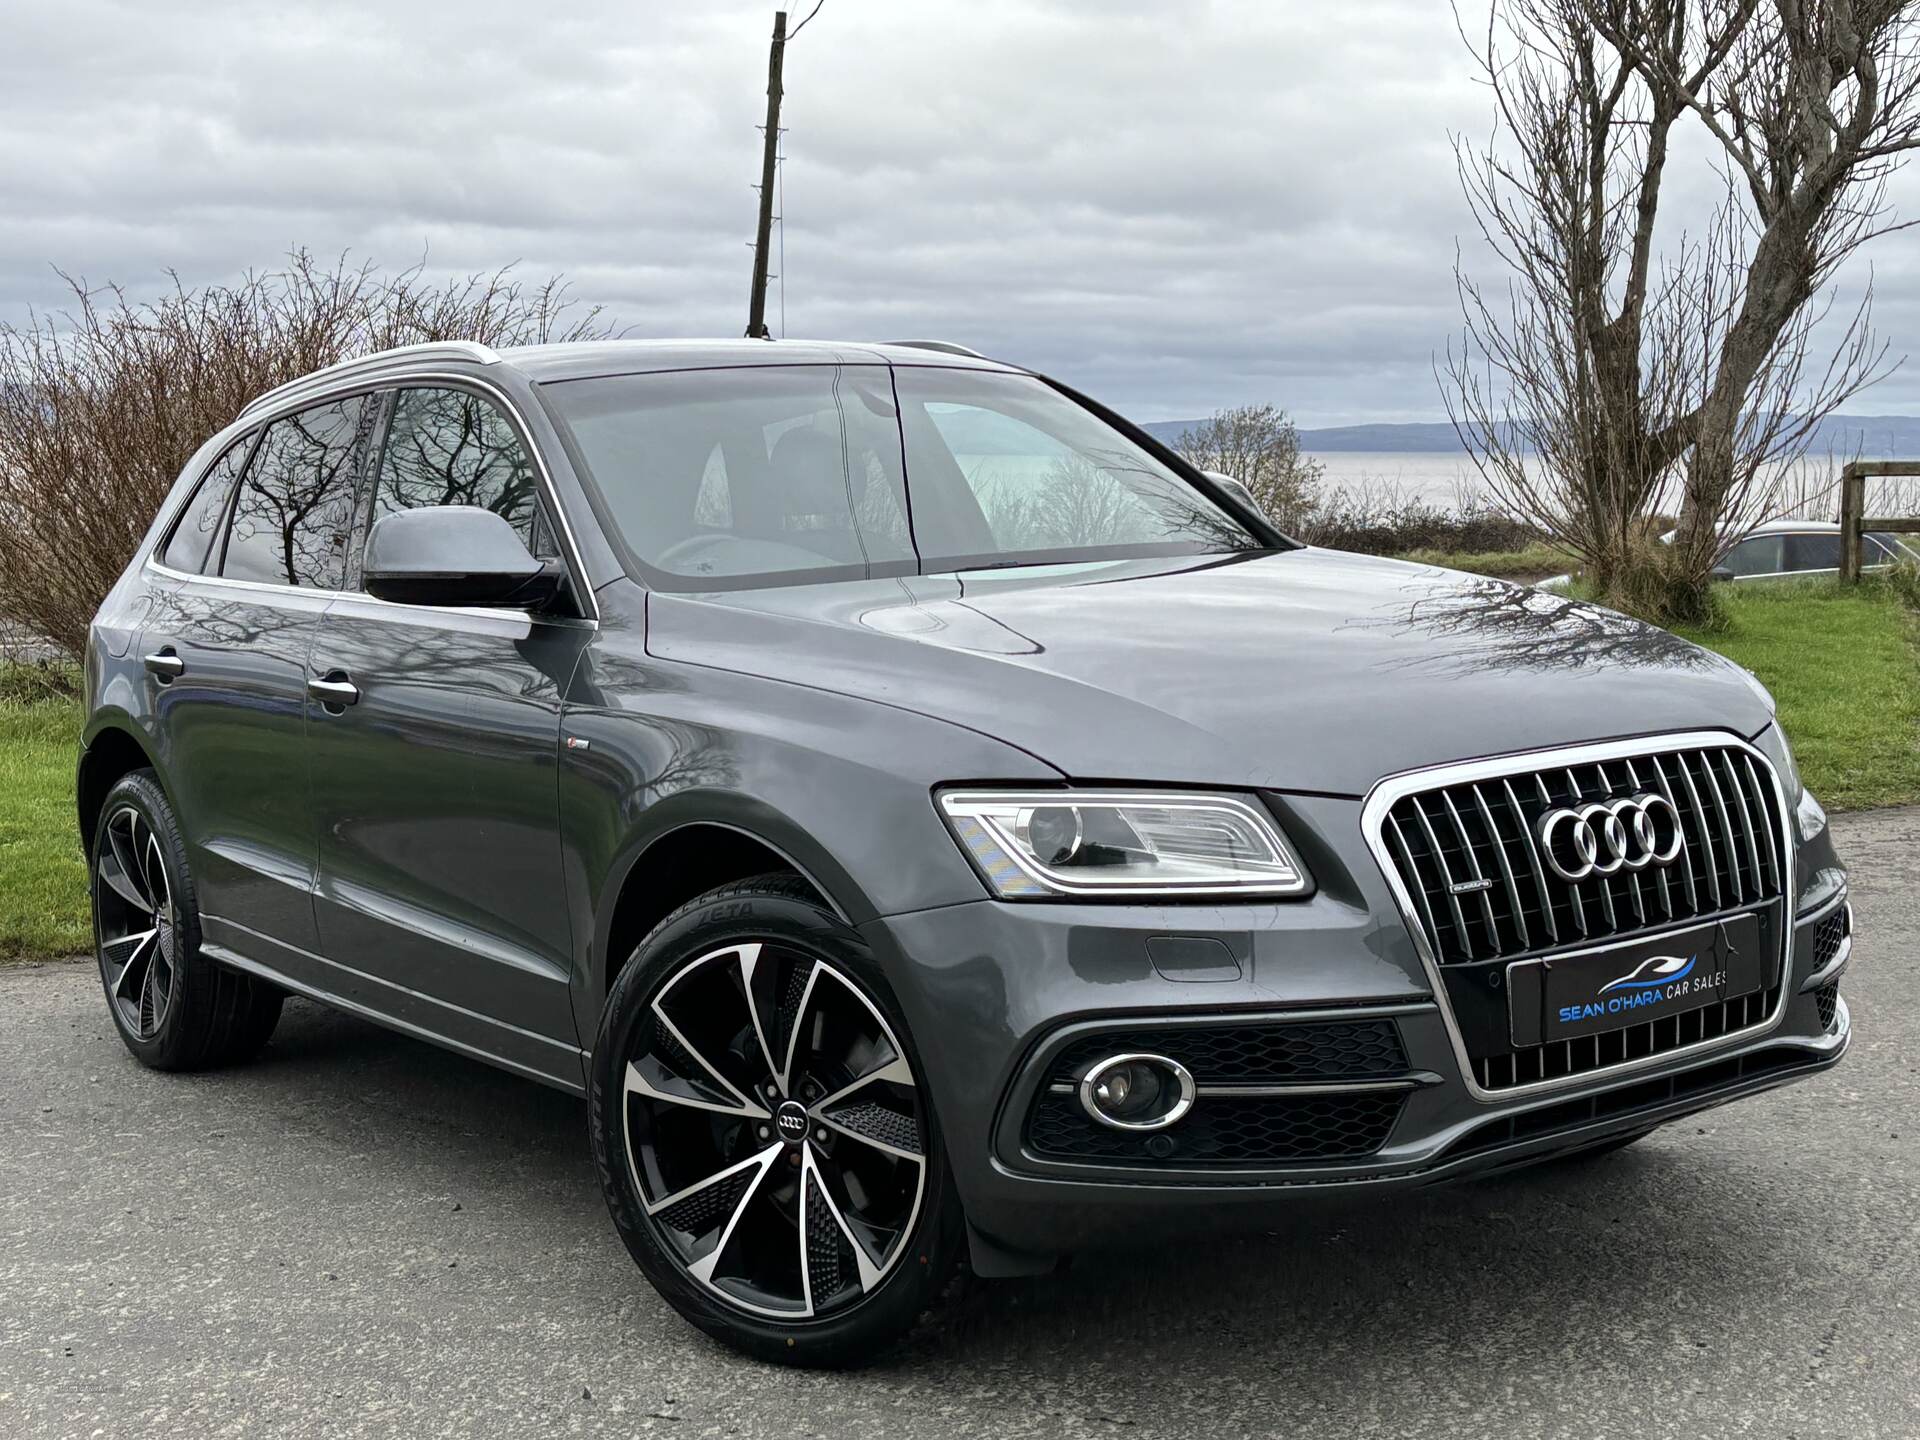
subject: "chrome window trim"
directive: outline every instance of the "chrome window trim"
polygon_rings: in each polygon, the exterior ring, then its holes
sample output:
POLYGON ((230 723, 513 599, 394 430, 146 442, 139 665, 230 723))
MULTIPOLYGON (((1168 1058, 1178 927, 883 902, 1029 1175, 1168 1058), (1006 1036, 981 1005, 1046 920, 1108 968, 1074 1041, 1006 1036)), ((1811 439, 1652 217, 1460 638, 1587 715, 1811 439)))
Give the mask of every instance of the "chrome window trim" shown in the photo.
MULTIPOLYGON (((522 409, 505 389, 485 378, 462 372, 439 370, 408 370, 388 375, 343 377, 310 393, 282 394, 289 386, 257 398, 238 418, 263 429, 287 414, 348 395, 409 387, 419 382, 446 382, 470 387, 497 401, 509 415, 532 456, 542 495, 554 517, 576 594, 590 614, 582 619, 597 628, 602 613, 594 590, 587 582, 587 571, 569 515, 561 504, 546 459, 535 441, 522 409)), ((393 604, 359 592, 325 590, 182 572, 162 565, 150 545, 144 563, 163 574, 188 581, 236 585, 273 592, 296 592, 336 596, 349 595, 378 604, 393 604)), ((223 445, 174 507, 160 533, 168 536, 210 468, 231 448, 223 445)), ((534 617, 523 611, 492 611, 555 622, 572 617, 534 617)), ((453 607, 397 606, 404 610, 423 611, 453 607)), ((484 613, 457 609, 453 613, 484 613)))
POLYGON ((409 604, 381 599, 361 590, 328 590, 189 573, 176 570, 149 556, 145 563, 147 570, 168 578, 202 586, 225 587, 264 594, 298 596, 325 604, 342 601, 382 608, 400 614, 482 618, 523 623, 534 623, 599 630, 599 622, 592 618, 541 615, 525 610, 490 607, 458 607, 409 604))
MULTIPOLYGON (((1789 1001, 1793 944, 1798 922, 1793 913, 1794 840, 1783 786, 1765 754, 1733 731, 1704 730, 1529 751, 1399 773, 1377 781, 1362 805, 1362 836, 1395 900, 1408 934, 1425 971, 1465 1087, 1474 1100, 1490 1105, 1573 1089, 1603 1090, 1625 1076, 1676 1065, 1687 1057, 1750 1042, 1772 1032, 1783 1021, 1789 1001), (1773 785, 1778 811, 1783 869, 1781 894, 1775 902, 1780 913, 1779 995, 1773 1010, 1761 1023, 1710 1039, 1578 1074, 1490 1090, 1481 1087, 1453 1012, 1443 973, 1420 921, 1417 905, 1393 861, 1381 828, 1393 806, 1408 795, 1452 785, 1510 777, 1535 771, 1701 748, 1725 747, 1743 750, 1758 763, 1773 785)), ((1619 944, 1637 944, 1666 932, 1650 929, 1620 938, 1619 944)), ((1685 930, 1692 923, 1667 928, 1685 930)))

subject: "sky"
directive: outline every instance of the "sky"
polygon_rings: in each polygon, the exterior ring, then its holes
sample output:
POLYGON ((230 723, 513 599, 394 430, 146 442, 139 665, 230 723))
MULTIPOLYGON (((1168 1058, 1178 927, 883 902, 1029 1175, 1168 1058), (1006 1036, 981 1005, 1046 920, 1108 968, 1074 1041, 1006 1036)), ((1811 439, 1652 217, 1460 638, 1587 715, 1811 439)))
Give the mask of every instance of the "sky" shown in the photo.
MULTIPOLYGON (((1233 404, 1277 403, 1306 426, 1443 418, 1434 360, 1457 335, 1456 253, 1484 280, 1501 274, 1477 245, 1453 167, 1451 135, 1484 136, 1492 111, 1444 0, 1257 0, 1175 4, 1157 0, 829 0, 787 51, 783 277, 785 334, 846 339, 946 338, 1061 377, 1141 420, 1187 418, 1233 404)), ((140 295, 269 267, 291 247, 458 274, 513 264, 525 280, 560 273, 634 336, 737 335, 745 325, 771 11, 768 0, 625 0, 608 4, 326 0, 297 6, 205 0, 8 2, 0 40, 0 321, 60 302, 59 270, 140 295)), ((1847 309, 1872 275, 1879 329, 1896 355, 1920 348, 1920 231, 1885 238, 1835 281, 1847 309)), ((1920 413, 1920 363, 1851 402, 1853 413, 1920 413)), ((1920 218, 1920 170, 1898 176, 1892 199, 1920 218)))

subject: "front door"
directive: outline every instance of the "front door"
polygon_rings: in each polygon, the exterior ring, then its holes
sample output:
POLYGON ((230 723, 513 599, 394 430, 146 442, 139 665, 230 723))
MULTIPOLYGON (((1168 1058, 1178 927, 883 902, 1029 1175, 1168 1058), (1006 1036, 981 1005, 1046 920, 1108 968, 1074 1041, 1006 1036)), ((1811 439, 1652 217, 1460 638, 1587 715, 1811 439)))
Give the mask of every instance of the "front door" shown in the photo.
MULTIPOLYGON (((539 1076, 578 1086, 581 1063, 569 992, 572 949, 557 822, 561 702, 592 630, 581 621, 496 610, 457 610, 392 604, 350 591, 327 609, 308 658, 313 685, 307 716, 318 849, 316 912, 321 950, 358 999, 433 1035, 539 1076)), ((523 441, 491 400, 460 388, 398 390, 372 475, 367 521, 403 507, 451 503, 485 505, 508 518, 538 554, 551 546, 523 441)))

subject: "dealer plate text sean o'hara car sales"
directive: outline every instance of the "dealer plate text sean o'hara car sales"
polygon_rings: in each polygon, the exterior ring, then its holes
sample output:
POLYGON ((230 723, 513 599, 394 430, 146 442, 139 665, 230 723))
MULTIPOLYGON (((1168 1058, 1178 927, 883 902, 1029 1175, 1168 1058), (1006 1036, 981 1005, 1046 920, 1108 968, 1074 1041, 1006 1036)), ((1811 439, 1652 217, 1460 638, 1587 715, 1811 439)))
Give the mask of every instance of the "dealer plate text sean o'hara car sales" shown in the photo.
POLYGON ((310 997, 587 1097, 592 1147, 614 1223, 646 1278, 691 1322, 748 1353, 806 1364, 856 1363, 908 1328, 963 1261, 985 1276, 1037 1273, 1090 1243, 1282 1224, 1296 1197, 1414 1186, 1631 1142, 1662 1123, 1835 1065, 1851 1035, 1839 984, 1852 948, 1845 876, 1762 689, 1744 670, 1666 634, 1567 598, 1410 564, 1301 546, 1276 531, 1229 478, 1202 474, 1104 406, 1044 377, 940 343, 660 342, 493 349, 451 342, 364 356, 260 396, 194 456, 91 628, 78 794, 106 1003, 130 1051, 163 1070, 241 1061, 267 1042, 286 994, 310 997))

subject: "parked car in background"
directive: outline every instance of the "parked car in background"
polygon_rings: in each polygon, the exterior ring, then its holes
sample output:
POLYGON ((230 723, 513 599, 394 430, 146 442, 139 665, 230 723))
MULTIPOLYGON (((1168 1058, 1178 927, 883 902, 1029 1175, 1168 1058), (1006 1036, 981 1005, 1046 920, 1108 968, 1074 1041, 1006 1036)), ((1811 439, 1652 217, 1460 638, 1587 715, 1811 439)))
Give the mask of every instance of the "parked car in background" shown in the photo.
MULTIPOLYGON (((1764 524, 1726 552, 1713 573, 1716 579, 1743 581, 1837 575, 1841 564, 1842 532, 1837 522, 1777 521, 1764 524)), ((1882 570, 1896 564, 1920 559, 1897 535, 1871 531, 1862 536, 1862 571, 1882 570)), ((1663 543, 1671 543, 1676 531, 1662 537, 1663 543)))
MULTIPOLYGON (((1835 522, 1784 520, 1765 523, 1734 544, 1721 558, 1713 573, 1715 579, 1737 582, 1812 578, 1839 573, 1842 541, 1841 527, 1835 522)), ((1920 556, 1897 535, 1870 531, 1862 536, 1862 572, 1882 571, 1900 563, 1920 563, 1920 556)), ((1564 574, 1537 583, 1539 588, 1562 592, 1571 585, 1573 576, 1564 574)), ((1662 543, 1671 544, 1677 531, 1669 531, 1661 537, 1662 543)))
MULTIPOLYGON (((1367 1197, 1625 1145, 1685 1115, 1828 1070, 1849 1047, 1847 878, 1763 689, 1735 664, 1611 612, 1429 567, 1293 544, 1243 500, 1107 409, 1046 378, 942 345, 732 341, 409 348, 328 369, 257 398, 192 459, 90 629, 78 801, 105 1002, 130 1052, 163 1071, 243 1061, 268 1042, 287 994, 306 996, 586 1098, 590 1143, 614 1225, 645 1276, 687 1320, 755 1356, 821 1365, 867 1359, 921 1315, 963 1259, 984 1276, 1030 1275, 1103 1242, 1201 1246, 1229 1227, 1278 1227, 1298 1200, 1367 1197)), ((1120 1364, 1153 1341, 1107 1315, 1120 1364)), ((1749 1217, 1700 1213, 1708 1236, 1749 1217)))

